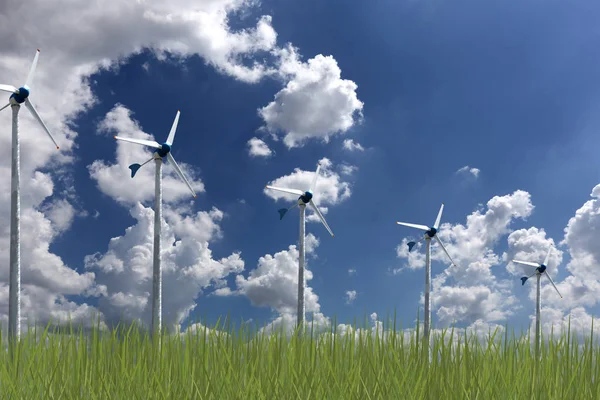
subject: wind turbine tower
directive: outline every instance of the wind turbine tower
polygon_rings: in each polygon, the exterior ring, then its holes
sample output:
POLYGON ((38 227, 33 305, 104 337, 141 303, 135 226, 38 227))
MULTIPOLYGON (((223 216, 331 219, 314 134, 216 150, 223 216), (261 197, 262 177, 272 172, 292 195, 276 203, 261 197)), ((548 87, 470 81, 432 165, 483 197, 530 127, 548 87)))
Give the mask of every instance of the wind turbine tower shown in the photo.
POLYGON ((41 50, 37 49, 35 56, 24 85, 19 88, 5 84, 0 84, 0 91, 11 93, 8 104, 1 108, 0 111, 10 106, 12 110, 12 151, 11 174, 11 207, 10 230, 10 250, 9 319, 8 337, 10 343, 20 340, 20 322, 21 318, 20 303, 20 284, 21 280, 20 265, 20 156, 19 123, 18 117, 21 104, 25 105, 47 134, 58 150, 59 147, 31 101, 30 100, 31 86, 41 50))
POLYGON ((305 191, 297 189, 280 188, 268 185, 265 188, 299 196, 297 202, 289 208, 283 208, 278 210, 281 220, 288 211, 298 206, 300 210, 299 250, 298 288, 297 326, 303 328, 305 317, 305 298, 304 293, 306 284, 304 275, 305 261, 305 213, 306 205, 310 205, 313 209, 329 233, 334 237, 333 233, 319 209, 313 201, 314 196, 313 191, 315 188, 321 166, 318 164, 317 169, 313 178, 312 183, 309 189, 305 191))
POLYGON ((521 277, 522 285, 531 277, 536 276, 537 280, 536 295, 536 314, 535 337, 535 354, 536 360, 539 360, 539 353, 541 334, 541 329, 540 316, 541 312, 540 301, 541 276, 544 275, 547 277, 562 300, 562 296, 556 287, 550 276, 547 272, 547 266, 552 248, 551 246, 542 265, 540 264, 526 261, 512 260, 512 262, 532 267, 535 267, 535 271, 532 275, 521 277))
POLYGON ((425 240, 426 244, 426 257, 425 280, 424 311, 424 338, 429 339, 431 314, 430 305, 431 275, 431 269, 430 250, 431 240, 435 239, 441 247, 449 259, 452 264, 456 266, 449 254, 437 235, 444 207, 443 203, 440 208, 436 219, 434 225, 430 227, 423 225, 401 222, 397 222, 397 224, 422 230, 425 232, 423 237, 417 242, 408 242, 409 252, 413 249, 418 242, 425 240))
POLYGON ((129 166, 132 179, 142 166, 154 160, 156 165, 155 174, 154 240, 153 251, 153 281, 152 304, 152 320, 151 331, 153 335, 157 332, 160 333, 162 325, 162 283, 161 252, 161 241, 162 199, 162 166, 163 158, 166 157, 168 161, 174 168, 180 178, 184 181, 195 198, 196 194, 185 176, 173 157, 171 151, 180 115, 180 111, 178 111, 167 139, 165 143, 159 144, 158 142, 138 139, 115 136, 115 139, 136 144, 150 147, 155 149, 153 156, 142 164, 133 164, 129 166))

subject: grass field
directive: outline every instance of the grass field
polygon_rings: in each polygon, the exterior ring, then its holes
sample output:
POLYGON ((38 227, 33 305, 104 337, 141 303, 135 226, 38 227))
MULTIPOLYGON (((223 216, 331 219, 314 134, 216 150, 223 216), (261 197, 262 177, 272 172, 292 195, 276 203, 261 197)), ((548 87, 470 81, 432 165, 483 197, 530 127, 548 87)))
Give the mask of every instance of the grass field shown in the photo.
POLYGON ((14 349, 14 361, 8 352, 0 352, 0 392, 3 399, 337 399, 600 399, 598 348, 593 345, 592 336, 580 342, 571 333, 545 341, 541 351, 541 361, 536 363, 529 337, 492 331, 483 342, 474 335, 466 337, 451 328, 431 336, 431 361, 427 362, 418 330, 407 333, 393 326, 385 327, 385 335, 372 333, 371 329, 342 335, 334 330, 317 333, 309 327, 305 334, 286 335, 282 330, 270 336, 253 329, 218 325, 214 328, 174 335, 164 335, 160 344, 134 325, 108 332, 76 330, 72 328, 47 328, 42 332, 29 330, 14 349))

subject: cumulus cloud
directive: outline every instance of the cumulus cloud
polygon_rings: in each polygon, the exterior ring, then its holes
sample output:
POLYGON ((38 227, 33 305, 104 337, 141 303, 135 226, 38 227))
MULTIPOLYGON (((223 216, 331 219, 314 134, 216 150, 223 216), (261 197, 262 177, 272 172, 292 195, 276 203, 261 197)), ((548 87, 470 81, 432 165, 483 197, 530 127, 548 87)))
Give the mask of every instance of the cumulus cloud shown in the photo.
POLYGON ((339 166, 339 170, 342 175, 350 176, 354 174, 358 169, 358 167, 353 165, 346 164, 342 164, 339 166))
POLYGON ((357 292, 354 290, 350 290, 352 291, 346 291, 346 297, 345 295, 346 304, 352 304, 356 298, 357 296, 357 292))
POLYGON ((345 139, 343 142, 343 148, 349 151, 358 151, 362 152, 365 150, 363 146, 360 143, 356 142, 355 143, 353 139, 345 139))
POLYGON ((456 172, 458 174, 470 175, 476 178, 479 176, 480 171, 478 168, 474 168, 470 167, 467 165, 468 166, 464 166, 458 169, 456 172))
MULTIPOLYGON (((88 168, 91 178, 96 181, 99 190, 119 202, 126 204, 153 200, 155 193, 155 166, 153 161, 141 167, 133 180, 131 176, 131 170, 127 167, 133 163, 142 163, 152 158, 153 149, 131 143, 115 140, 116 152, 116 162, 111 164, 101 160, 94 161, 88 168)), ((163 141, 163 138, 156 138, 144 132, 137 121, 133 120, 131 111, 118 103, 105 117, 100 123, 98 128, 101 133, 139 139, 163 141)), ((188 187, 181 179, 171 165, 164 163, 162 170, 163 201, 168 203, 192 198, 188 187)), ((176 160, 196 193, 205 192, 204 185, 190 166, 180 160, 176 160)), ((164 123, 165 140, 173 120, 164 123)), ((177 134, 173 145, 177 146, 177 134)), ((176 132, 181 135, 186 132, 176 132)), ((180 118, 186 118, 183 114, 180 118)))
MULTIPOLYGON (((545 303, 561 310, 568 310, 574 307, 597 305, 600 300, 600 267, 600 251, 597 236, 593 233, 600 231, 600 183, 592 189, 591 195, 592 199, 587 201, 576 211, 574 216, 569 221, 564 231, 565 235, 561 245, 566 245, 570 256, 566 269, 570 274, 561 282, 556 284, 564 299, 559 301, 553 296, 548 296, 545 303)), ((544 292, 552 294, 546 287, 544 292)))
POLYGON ((253 137, 247 142, 249 155, 252 157, 270 157, 273 153, 272 151, 264 141, 255 137, 253 137))
POLYGON ((306 62, 302 62, 296 49, 291 46, 277 50, 276 53, 280 60, 279 73, 288 82, 285 88, 276 94, 274 101, 259 110, 259 115, 264 119, 266 129, 271 132, 284 132, 284 143, 288 148, 301 147, 308 139, 320 139, 327 143, 332 135, 348 131, 362 116, 363 103, 358 99, 356 91, 357 85, 353 81, 341 78, 341 71, 335 59, 331 56, 324 56, 320 54, 306 62))
MULTIPOLYGON (((241 272, 244 268, 244 263, 238 252, 215 261, 208 243, 222 235, 218 223, 223 219, 223 213, 215 208, 208 212, 186 213, 166 206, 161 238, 163 279, 163 322, 168 330, 174 330, 189 314, 196 307, 195 298, 210 286, 219 287, 227 286, 225 279, 229 274, 241 272)), ((98 307, 103 313, 109 325, 113 325, 123 318, 127 321, 139 321, 148 326, 151 320, 151 303, 152 281, 154 214, 153 210, 136 203, 130 211, 131 216, 136 220, 136 224, 126 229, 122 236, 111 239, 106 252, 89 255, 85 257, 85 269, 96 271, 96 281, 107 288, 107 293, 99 299, 98 307)))
MULTIPOLYGON (((247 297, 253 306, 262 307, 268 307, 279 315, 260 331, 271 333, 276 332, 282 327, 288 334, 293 331, 296 325, 298 298, 298 263, 299 253, 296 245, 290 245, 288 249, 278 252, 273 255, 268 254, 259 258, 257 266, 245 277, 239 273, 235 279, 237 290, 224 292, 220 295, 242 295, 247 297)), ((305 241, 306 264, 305 269, 305 303, 306 319, 305 324, 309 327, 314 317, 315 325, 324 326, 329 323, 329 319, 320 312, 320 305, 317 296, 309 285, 313 275, 310 269, 310 259, 314 257, 319 241, 313 234, 307 234, 305 241)))

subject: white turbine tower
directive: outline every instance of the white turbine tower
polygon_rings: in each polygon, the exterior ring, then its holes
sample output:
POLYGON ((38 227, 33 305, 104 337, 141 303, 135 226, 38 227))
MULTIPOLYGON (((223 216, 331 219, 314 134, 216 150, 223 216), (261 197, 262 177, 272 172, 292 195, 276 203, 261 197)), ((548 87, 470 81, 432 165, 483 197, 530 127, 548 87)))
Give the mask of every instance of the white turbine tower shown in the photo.
POLYGON ((535 356, 537 361, 539 358, 539 350, 541 333, 540 314, 540 296, 541 276, 544 275, 547 277, 561 299, 562 297, 551 278, 547 272, 547 266, 552 248, 551 246, 543 263, 544 264, 516 260, 512 260, 512 262, 532 267, 535 267, 535 272, 531 275, 529 277, 525 276, 521 278, 522 284, 523 286, 530 277, 537 276, 536 305, 536 315, 535 338, 535 356))
POLYGON ((9 325, 8 334, 10 342, 20 339, 20 322, 21 318, 20 305, 20 284, 21 280, 20 267, 20 149, 18 116, 21 104, 25 105, 34 117, 40 124, 57 148, 59 147, 29 98, 31 90, 31 83, 33 79, 38 61, 40 51, 38 48, 24 85, 19 88, 5 84, 0 84, 0 91, 11 93, 8 104, 1 108, 0 111, 10 106, 12 110, 12 156, 11 179, 11 211, 10 234, 10 262, 9 307, 9 325))
POLYGON ((430 331, 430 322, 431 318, 430 301, 431 279, 430 247, 432 238, 436 240, 450 260, 452 265, 456 265, 440 240, 437 235, 444 206, 444 204, 442 204, 433 227, 428 227, 424 225, 400 222, 397 222, 397 224, 418 229, 425 231, 424 235, 418 242, 408 242, 409 250, 410 252, 419 241, 426 240, 426 257, 425 280, 424 313, 424 338, 428 339, 430 331))
POLYGON ((321 167, 319 163, 309 190, 305 191, 297 189, 280 188, 267 185, 266 188, 282 192, 300 196, 295 204, 287 209, 283 208, 278 210, 281 221, 287 212, 297 206, 299 207, 300 211, 299 251, 298 292, 297 327, 303 327, 305 316, 305 300, 304 296, 305 288, 304 268, 305 258, 305 210, 307 203, 311 206, 329 233, 333 237, 334 235, 319 209, 312 200, 314 195, 313 193, 319 174, 321 167))
POLYGON ((167 139, 163 144, 152 141, 115 136, 115 139, 146 146, 156 149, 151 158, 142 164, 133 164, 129 166, 132 179, 141 167, 154 159, 156 164, 155 181, 155 203, 154 234, 153 257, 153 282, 152 305, 152 322, 151 331, 154 335, 158 330, 160 334, 162 325, 162 290, 161 245, 160 241, 161 235, 162 203, 162 166, 163 158, 167 157, 168 162, 172 165, 179 176, 186 184, 195 198, 196 194, 185 176, 170 152, 172 147, 180 115, 180 111, 178 111, 167 139))

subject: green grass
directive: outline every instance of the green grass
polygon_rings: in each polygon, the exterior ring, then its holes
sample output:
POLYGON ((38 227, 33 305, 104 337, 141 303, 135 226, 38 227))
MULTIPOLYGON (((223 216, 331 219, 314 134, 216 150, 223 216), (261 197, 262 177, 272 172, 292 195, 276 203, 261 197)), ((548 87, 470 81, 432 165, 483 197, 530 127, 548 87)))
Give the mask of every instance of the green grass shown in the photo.
POLYGON ((283 330, 268 336, 255 329, 220 326, 177 335, 164 335, 160 346, 137 326, 121 327, 109 332, 75 330, 71 328, 47 328, 42 332, 29 330, 14 349, 14 359, 7 351, 0 351, 0 392, 3 399, 331 399, 600 399, 598 351, 591 338, 581 341, 569 333, 543 342, 540 362, 535 362, 530 338, 498 331, 490 332, 485 341, 450 328, 431 336, 431 362, 425 357, 419 331, 403 331, 394 327, 384 327, 385 333, 374 334, 369 327, 360 333, 337 333, 334 322, 332 330, 317 332, 309 327, 304 335, 286 335, 283 330))

